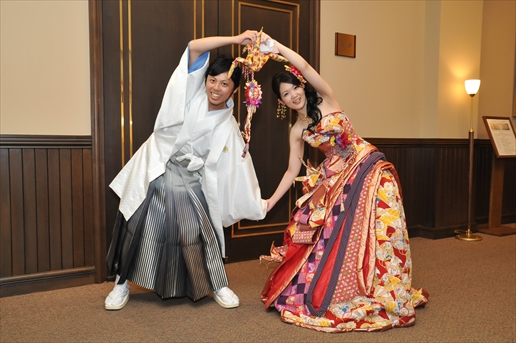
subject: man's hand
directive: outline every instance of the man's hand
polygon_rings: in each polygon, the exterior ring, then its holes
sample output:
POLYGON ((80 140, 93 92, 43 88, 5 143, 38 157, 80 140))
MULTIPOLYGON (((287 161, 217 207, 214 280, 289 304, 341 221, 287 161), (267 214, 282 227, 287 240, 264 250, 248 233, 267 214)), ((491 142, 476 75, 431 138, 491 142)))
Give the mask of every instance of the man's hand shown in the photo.
POLYGON ((244 45, 250 44, 254 44, 256 41, 258 37, 258 32, 253 30, 246 30, 246 31, 237 36, 236 35, 237 43, 237 44, 244 45))

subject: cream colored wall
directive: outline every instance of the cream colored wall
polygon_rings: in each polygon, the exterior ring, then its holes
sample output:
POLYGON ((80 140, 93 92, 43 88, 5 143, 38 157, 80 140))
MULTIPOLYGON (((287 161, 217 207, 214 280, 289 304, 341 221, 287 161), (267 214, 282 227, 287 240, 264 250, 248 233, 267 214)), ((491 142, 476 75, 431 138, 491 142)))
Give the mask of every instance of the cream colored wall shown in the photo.
POLYGON ((484 1, 392 1, 388 0, 374 1, 321 0, 321 74, 333 87, 338 99, 352 121, 359 134, 365 137, 406 138, 467 138, 470 125, 470 112, 471 98, 464 92, 464 80, 470 78, 483 78, 480 90, 473 103, 473 127, 476 133, 484 127, 481 117, 484 107, 491 108, 496 100, 486 97, 490 93, 496 94, 504 109, 512 107, 512 83, 514 72, 515 17, 514 2, 490 0, 484 1), (334 56, 334 32, 353 34, 357 36, 357 49, 356 58, 334 56), (500 68, 501 59, 503 63, 504 77, 498 75, 494 84, 486 81, 493 76, 491 69, 500 68), (500 78, 510 80, 510 86, 506 89, 510 94, 502 99, 499 90, 501 86, 500 78), (492 29, 505 37, 501 42, 493 43, 492 29), (500 57, 500 44, 508 45, 500 57), (480 58, 489 54, 493 55, 492 61, 480 58), (484 7, 489 17, 484 18, 484 7), (484 44, 484 40, 488 40, 490 44, 484 44))
POLYGON ((320 68, 321 74, 333 88, 341 106, 350 118, 359 134, 365 137, 421 137, 420 124, 423 80, 424 28, 425 2, 421 1, 341 1, 321 0, 321 49, 320 68), (356 35, 356 58, 334 56, 334 40, 335 32, 356 35))
MULTIPOLYGON (((516 2, 503 0, 467 1, 436 0, 420 1, 375 1, 321 0, 321 74, 333 87, 342 106, 346 111, 360 134, 365 137, 408 138, 466 138, 469 125, 470 98, 463 91, 464 78, 482 78, 480 92, 474 99, 475 130, 479 138, 487 138, 481 115, 511 117, 512 106, 516 32, 516 2), (334 32, 357 34, 357 58, 334 57, 334 32)), ((0 134, 90 135, 90 123, 88 1, 0 0, 0 7, 0 134)))
POLYGON ((0 107, 0 134, 67 135, 91 135, 90 104, 89 40, 88 0, 55 0, 0 0, 0 56, 1 60, 0 107))
POLYGON ((502 1, 486 0, 484 4, 481 69, 480 73, 481 85, 479 92, 479 125, 477 133, 479 138, 489 138, 481 116, 494 116, 511 117, 513 127, 516 129, 516 117, 512 117, 513 110, 513 89, 515 73, 516 29, 516 1, 502 1))
POLYGON ((483 3, 479 1, 442 1, 440 15, 440 31, 438 88, 437 127, 437 134, 433 137, 440 138, 467 138, 470 127, 476 131, 476 121, 479 97, 473 104, 473 117, 470 125, 471 109, 471 97, 465 92, 464 79, 480 79, 480 62, 482 30, 482 15, 483 3))

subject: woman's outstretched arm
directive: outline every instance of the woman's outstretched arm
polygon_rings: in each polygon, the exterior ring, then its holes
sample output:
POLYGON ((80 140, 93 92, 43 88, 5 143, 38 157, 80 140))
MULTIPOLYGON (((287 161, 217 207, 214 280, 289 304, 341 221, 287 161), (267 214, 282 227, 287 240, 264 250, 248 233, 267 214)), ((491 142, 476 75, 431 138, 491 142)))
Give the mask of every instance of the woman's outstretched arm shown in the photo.
POLYGON ((289 141, 290 147, 288 169, 284 174, 277 188, 274 193, 267 201, 267 211, 270 211, 289 189, 292 185, 295 179, 299 174, 302 164, 301 159, 303 158, 304 150, 304 142, 301 137, 303 127, 298 121, 292 128, 290 132, 289 141))
MULTIPOLYGON (((304 77, 316 90, 322 97, 328 100, 334 100, 333 90, 329 85, 309 63, 300 55, 294 51, 274 39, 274 52, 279 53, 285 57, 302 73, 304 77)), ((261 37, 262 41, 266 41, 272 38, 263 32, 261 37)))

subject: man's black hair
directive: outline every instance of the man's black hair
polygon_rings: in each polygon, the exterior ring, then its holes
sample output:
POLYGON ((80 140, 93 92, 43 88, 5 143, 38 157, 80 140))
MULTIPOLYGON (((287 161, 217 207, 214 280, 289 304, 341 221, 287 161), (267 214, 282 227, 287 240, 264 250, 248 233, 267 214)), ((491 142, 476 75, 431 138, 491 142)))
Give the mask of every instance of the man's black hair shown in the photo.
MULTIPOLYGON (((207 79, 208 75, 212 76, 216 76, 223 73, 228 72, 234 59, 223 55, 216 58, 208 67, 205 74, 205 80, 207 79)), ((231 76, 232 81, 234 82, 234 86, 233 91, 239 87, 242 71, 240 67, 236 66, 231 76)))

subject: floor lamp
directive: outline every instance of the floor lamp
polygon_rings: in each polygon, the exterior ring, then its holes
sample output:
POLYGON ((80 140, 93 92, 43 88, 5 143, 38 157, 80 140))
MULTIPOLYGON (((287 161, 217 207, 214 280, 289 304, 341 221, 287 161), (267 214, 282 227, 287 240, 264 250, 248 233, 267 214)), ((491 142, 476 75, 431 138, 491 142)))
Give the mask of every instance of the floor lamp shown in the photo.
POLYGON ((458 233, 456 236, 457 239, 467 241, 479 241, 483 239, 480 236, 471 234, 472 210, 472 197, 473 175, 474 130, 473 129, 473 98, 476 94, 480 86, 480 80, 476 79, 472 79, 470 80, 465 80, 465 87, 467 94, 469 94, 471 98, 470 119, 469 142, 469 166, 468 189, 468 208, 467 229, 466 233, 457 231, 454 233, 458 233))

